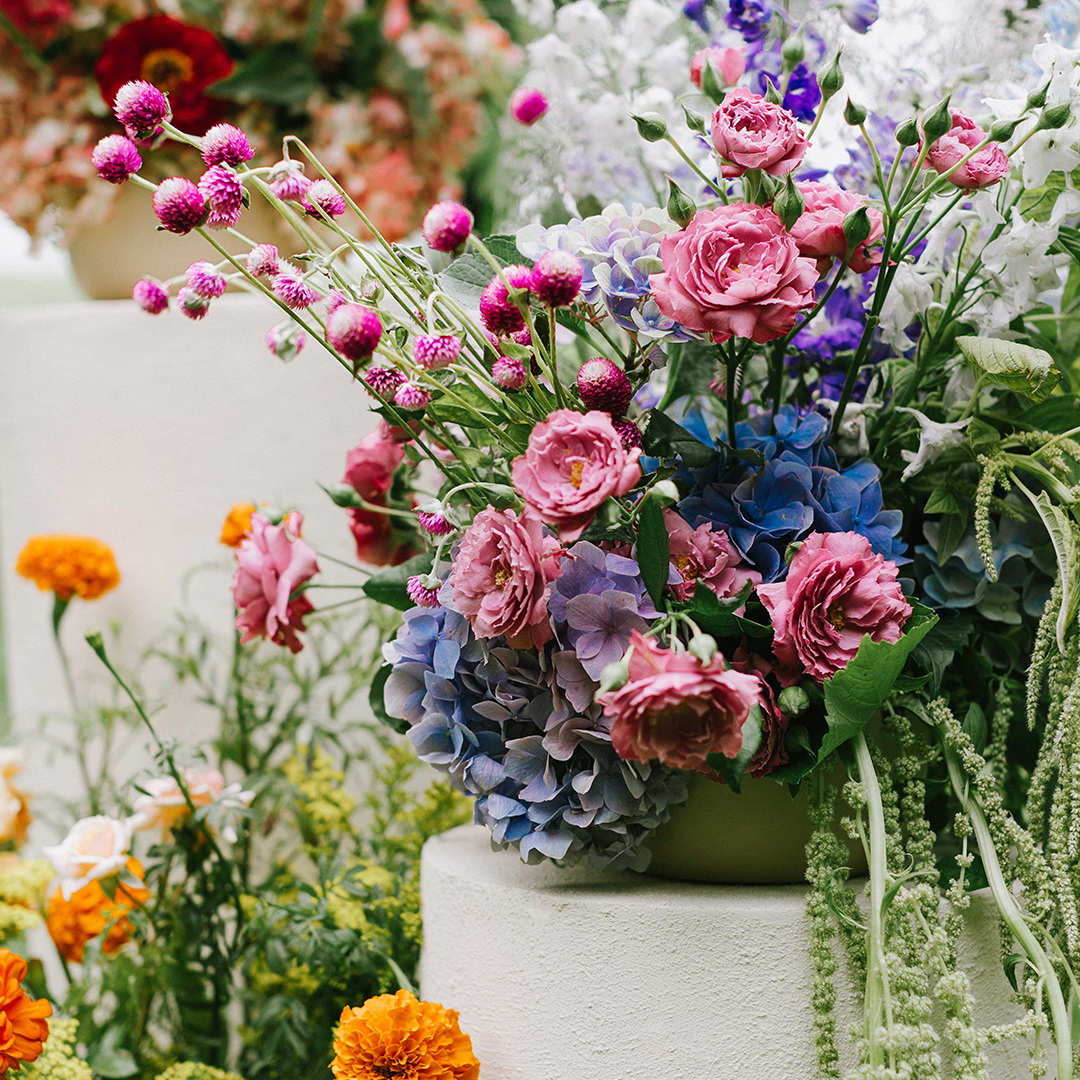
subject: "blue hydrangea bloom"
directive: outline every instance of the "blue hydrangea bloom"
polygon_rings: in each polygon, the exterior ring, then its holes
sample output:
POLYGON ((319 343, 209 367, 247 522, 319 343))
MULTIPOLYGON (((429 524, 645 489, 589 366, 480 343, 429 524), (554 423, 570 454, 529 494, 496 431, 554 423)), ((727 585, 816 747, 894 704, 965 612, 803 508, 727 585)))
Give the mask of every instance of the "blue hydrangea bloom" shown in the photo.
POLYGON ((771 0, 729 0, 729 9, 725 17, 726 26, 737 32, 748 42, 758 41, 766 36, 773 13, 773 5, 771 0))
POLYGON ((516 847, 527 862, 548 858, 571 863, 644 867, 649 858, 644 842, 669 816, 669 808, 687 798, 686 774, 655 764, 622 761, 612 748, 607 722, 591 699, 593 684, 577 665, 578 682, 573 681, 575 654, 552 644, 542 654, 512 649, 501 639, 477 641, 462 615, 442 607, 407 611, 396 638, 384 647, 384 658, 393 666, 384 691, 387 712, 410 723, 408 736, 421 759, 448 774, 456 787, 474 797, 474 819, 488 828, 496 845, 516 847), (564 690, 555 677, 557 670, 570 689, 564 690))

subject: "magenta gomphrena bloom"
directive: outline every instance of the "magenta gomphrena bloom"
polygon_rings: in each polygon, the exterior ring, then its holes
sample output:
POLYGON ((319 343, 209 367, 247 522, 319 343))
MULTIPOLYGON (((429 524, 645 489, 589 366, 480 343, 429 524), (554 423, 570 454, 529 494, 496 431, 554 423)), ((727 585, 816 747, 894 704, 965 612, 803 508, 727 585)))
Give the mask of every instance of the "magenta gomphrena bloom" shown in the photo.
POLYGON ((492 373, 495 382, 502 388, 509 391, 517 391, 523 388, 527 381, 527 373, 523 364, 520 360, 500 355, 493 364, 492 373))
POLYGON ((375 366, 368 369, 362 376, 362 380, 375 395, 384 400, 392 400, 398 387, 406 381, 405 377, 398 369, 375 366))
POLYGON ((209 299, 199 295, 191 286, 184 286, 178 291, 177 300, 180 311, 188 318, 197 321, 205 317, 209 307, 209 299))
POLYGON ((481 294, 479 305, 481 320, 489 331, 500 336, 508 336, 525 328, 525 321, 521 312, 509 295, 507 284, 514 289, 529 290, 531 281, 531 269, 523 265, 511 265, 504 268, 501 277, 497 275, 485 286, 481 294))
POLYGON ((327 319, 327 340, 339 354, 354 363, 367 358, 373 354, 381 338, 382 326, 378 316, 373 310, 354 303, 345 303, 337 306, 327 319))
POLYGON ((413 575, 406 582, 406 592, 410 599, 419 607, 432 608, 439 606, 438 595, 438 583, 436 578, 436 588, 424 583, 429 575, 413 575))
POLYGON ((254 151, 245 133, 237 127, 228 123, 220 123, 213 126, 202 136, 200 146, 203 159, 208 166, 221 165, 237 166, 251 159, 254 155, 254 151))
POLYGON ((443 369, 458 359, 462 349, 462 340, 455 335, 441 334, 439 335, 418 335, 413 342, 413 354, 416 361, 420 366, 428 370, 443 369))
POLYGON ((208 300, 217 298, 225 293, 227 286, 227 280, 212 263, 205 261, 198 261, 188 267, 185 274, 187 285, 198 295, 208 300))
POLYGON ((137 147, 131 139, 121 135, 110 135, 102 138, 97 144, 92 154, 92 164, 101 178, 112 184, 121 184, 131 175, 138 172, 142 165, 142 160, 137 147))
POLYGON ((272 279, 272 290, 291 310, 303 310, 320 299, 320 293, 308 283, 297 268, 288 263, 281 263, 278 272, 272 279))
POLYGON ((135 303, 144 311, 156 316, 168 308, 169 291, 159 283, 150 279, 142 279, 134 286, 132 297, 135 303))
POLYGON ((447 200, 434 204, 428 211, 423 219, 422 230, 426 242, 433 250, 447 253, 455 251, 465 243, 472 229, 473 217, 466 207, 454 201, 447 200))
POLYGON ((431 395, 428 390, 410 381, 406 381, 401 384, 395 392, 393 401, 396 406, 411 411, 418 411, 424 409, 431 402, 431 395))
POLYGON ((117 92, 113 105, 114 116, 127 128, 139 135, 153 133, 161 123, 169 119, 171 115, 167 99, 161 91, 151 83, 141 80, 124 83, 117 92))
POLYGON ((555 249, 542 255, 533 268, 530 281, 531 291, 546 305, 552 307, 560 307, 570 305, 579 293, 583 274, 582 262, 570 252, 562 249, 555 249))
POLYGON ((607 412, 614 416, 623 416, 633 396, 633 388, 626 374, 606 357, 595 357, 585 362, 580 369, 577 378, 577 389, 586 408, 607 412))
POLYGON ((256 245, 249 254, 247 260, 247 268, 249 273, 256 277, 271 277, 278 272, 280 265, 278 248, 272 244, 262 243, 256 245))
POLYGON ((330 181, 325 179, 321 179, 311 183, 300 199, 307 214, 321 220, 320 210, 327 216, 332 218, 344 214, 347 207, 346 201, 330 181))
POLYGON ((243 203, 243 188, 238 174, 231 167, 224 165, 213 165, 206 170, 199 181, 199 189, 209 205, 210 213, 208 224, 210 228, 226 228, 235 225, 239 219, 243 203))
POLYGON ((304 174, 304 168, 302 163, 289 159, 278 162, 272 167, 268 176, 268 183, 274 195, 283 200, 292 201, 299 201, 313 183, 304 174))
POLYGON ((540 119, 548 110, 548 102, 546 96, 538 89, 526 87, 519 87, 512 95, 510 101, 510 114, 513 119, 524 126, 530 126, 540 119))
POLYGON ((302 331, 297 331, 295 324, 290 321, 285 321, 270 328, 267 332, 265 339, 267 347, 273 355, 286 362, 295 358, 303 349, 306 343, 306 334, 302 331))
POLYGON ((625 417, 612 418, 612 424, 620 438, 623 449, 627 451, 643 447, 643 440, 641 432, 635 422, 625 417))
POLYGON ((206 220, 208 211, 204 198, 199 189, 192 181, 182 177, 170 177, 160 182, 153 196, 152 202, 154 211, 161 225, 168 231, 181 235, 187 234, 206 220))
POLYGON ((531 330, 527 325, 520 330, 511 335, 511 339, 517 344, 527 348, 532 348, 532 335, 531 330))
POLYGON ((436 536, 443 536, 448 535, 454 531, 455 527, 448 519, 441 505, 433 501, 428 509, 417 509, 417 518, 421 527, 430 534, 436 536))
POLYGON ((325 302, 326 312, 328 316, 334 312, 338 307, 350 302, 346 296, 338 290, 332 289, 328 295, 325 302))

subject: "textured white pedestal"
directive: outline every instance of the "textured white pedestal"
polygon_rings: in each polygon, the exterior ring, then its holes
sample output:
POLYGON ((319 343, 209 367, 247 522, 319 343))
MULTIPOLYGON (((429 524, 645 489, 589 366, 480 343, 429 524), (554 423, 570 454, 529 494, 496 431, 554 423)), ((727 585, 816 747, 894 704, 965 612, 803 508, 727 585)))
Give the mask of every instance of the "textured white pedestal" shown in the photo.
MULTIPOLYGON (((424 942, 420 985, 424 997, 457 1009, 482 1064, 481 1080, 819 1080, 814 1055, 804 888, 799 886, 740 887, 671 883, 629 873, 602 876, 522 864, 513 852, 491 852, 485 829, 467 825, 428 842, 422 859, 424 942)), ((996 923, 988 903, 975 899, 966 968, 974 977, 980 1024, 1003 1022, 1019 1015, 1000 967, 996 923)), ((1016 1080, 1026 1074, 1026 1049, 1012 1045, 992 1049, 991 1080, 1016 1080)), ((842 1044, 853 1012, 853 990, 846 977, 840 983, 842 1044)))

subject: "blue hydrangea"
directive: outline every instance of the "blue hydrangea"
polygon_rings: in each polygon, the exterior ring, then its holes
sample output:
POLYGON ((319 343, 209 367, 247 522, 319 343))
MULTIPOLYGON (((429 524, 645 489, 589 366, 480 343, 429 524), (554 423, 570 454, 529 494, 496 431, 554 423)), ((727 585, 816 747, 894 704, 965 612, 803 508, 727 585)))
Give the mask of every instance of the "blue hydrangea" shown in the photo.
POLYGON ((748 42, 758 41, 766 36, 773 13, 773 5, 771 0, 728 0, 729 9, 725 17, 725 23, 731 29, 737 32, 748 42))
POLYGON ((542 653, 512 649, 501 639, 477 641, 462 615, 444 608, 408 610, 396 638, 384 647, 384 657, 393 666, 385 688, 386 711, 410 724, 408 736, 421 759, 449 775, 454 785, 474 798, 474 820, 487 826, 496 845, 516 847, 526 862, 548 858, 568 863, 644 868, 650 856, 643 843, 668 817, 670 807, 687 799, 686 774, 659 765, 622 761, 612 748, 608 726, 572 651, 551 643, 542 653))
POLYGON ((901 511, 884 509, 879 469, 866 459, 841 470, 828 440, 828 421, 817 412, 802 412, 792 406, 783 406, 774 420, 767 412, 737 425, 736 434, 739 447, 759 450, 767 460, 760 469, 728 454, 715 465, 692 473, 694 488, 679 506, 680 513, 693 527, 709 521, 723 526, 748 563, 760 572, 767 583, 782 578, 786 572, 784 557, 787 546, 813 532, 853 531, 867 538, 875 552, 895 562, 906 563, 905 546, 899 538, 903 523, 901 511))

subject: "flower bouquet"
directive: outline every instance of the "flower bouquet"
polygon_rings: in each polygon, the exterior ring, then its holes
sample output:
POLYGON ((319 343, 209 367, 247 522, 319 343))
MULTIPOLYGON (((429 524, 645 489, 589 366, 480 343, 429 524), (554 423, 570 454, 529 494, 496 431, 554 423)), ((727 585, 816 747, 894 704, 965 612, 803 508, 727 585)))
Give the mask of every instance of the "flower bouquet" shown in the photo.
MULTIPOLYGON (((932 1076, 939 1044, 948 1044, 961 1076, 984 1076, 987 1042, 1032 1035, 1037 1076, 1049 1034, 1059 1078, 1072 1077, 1080 912, 1075 784, 1080 595, 1075 311, 1080 268, 1077 54, 1047 41, 1035 49, 1038 83, 991 103, 995 116, 974 118, 943 99, 880 130, 857 100, 843 101, 842 57, 828 54, 811 73, 821 98, 802 118, 785 102, 806 52, 799 26, 781 22, 778 72, 749 87, 710 51, 688 68, 679 129, 654 112, 632 118, 645 144, 666 144, 686 164, 690 179, 667 178, 665 206, 613 203, 594 215, 481 240, 465 207, 443 200, 424 214, 422 248, 382 237, 332 171, 297 137, 284 144, 320 178, 305 193, 280 186, 285 167, 253 164, 245 152, 210 162, 202 180, 143 180, 122 136, 99 148, 99 168, 147 188, 165 230, 202 232, 222 253, 219 264, 194 264, 183 282, 142 282, 136 299, 154 314, 171 304, 201 319, 230 280, 244 283, 287 314, 268 339, 279 357, 314 348, 342 366, 383 421, 349 456, 343 481, 326 489, 349 516, 368 575, 358 591, 405 614, 370 690, 373 709, 473 800, 474 819, 525 860, 646 868, 654 835, 700 777, 738 793, 745 784, 780 784, 807 792, 813 836, 807 852, 821 1073, 839 1076, 831 938, 843 939, 864 987, 856 1077, 932 1076), (978 1029, 957 946, 970 889, 988 886, 1006 928, 1006 970, 1025 1015, 1009 1028, 978 1029), (229 256, 205 226, 241 211, 247 194, 264 196, 297 230, 307 251, 292 263, 267 243, 229 256), (803 162, 827 120, 860 149, 866 168, 846 188, 803 162), (842 797, 844 829, 868 862, 867 907, 861 910, 833 818, 842 797), (375 235, 366 244, 338 224, 349 208, 375 235), (933 995, 945 1008, 940 1032, 930 1014, 933 995)), ((300 651, 317 567, 306 555, 298 518, 253 514, 237 550, 237 627, 300 651)), ((207 152, 207 142, 171 122, 169 100, 146 83, 130 83, 117 96, 119 122, 207 152)), ((730 5, 760 22, 768 3, 730 5)))

